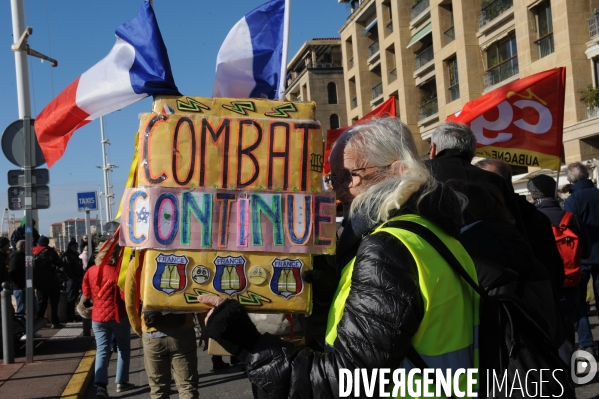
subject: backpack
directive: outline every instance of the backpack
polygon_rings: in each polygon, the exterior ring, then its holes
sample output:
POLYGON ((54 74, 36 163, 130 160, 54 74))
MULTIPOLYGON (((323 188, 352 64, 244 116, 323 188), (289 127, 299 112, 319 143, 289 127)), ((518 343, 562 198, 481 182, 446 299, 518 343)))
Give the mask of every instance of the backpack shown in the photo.
MULTIPOLYGON (((51 289, 60 283, 58 276, 56 265, 54 265, 51 256, 49 256, 49 251, 53 251, 50 249, 45 249, 33 257, 33 284, 35 289, 42 290, 51 289)), ((64 276, 61 272, 60 275, 64 276)))
MULTIPOLYGON (((515 289, 510 292, 510 286, 525 286, 520 288, 526 289, 526 282, 517 282, 513 279, 518 274, 510 269, 492 286, 501 288, 496 294, 490 295, 475 283, 449 249, 436 235, 423 226, 413 222, 397 221, 387 225, 401 228, 417 234, 429 243, 446 261, 481 297, 479 335, 479 397, 496 398, 527 398, 540 395, 539 387, 543 386, 541 394, 567 399, 576 397, 574 388, 569 377, 569 366, 564 363, 559 356, 556 348, 547 333, 547 327, 542 318, 516 295, 515 289)), ((409 350, 408 359, 418 368, 427 368, 426 362, 413 350, 409 350)))
POLYGON ((574 287, 578 286, 581 280, 581 252, 582 250, 579 238, 568 226, 573 214, 566 211, 558 226, 552 225, 552 228, 558 250, 563 260, 565 275, 563 287, 574 287))

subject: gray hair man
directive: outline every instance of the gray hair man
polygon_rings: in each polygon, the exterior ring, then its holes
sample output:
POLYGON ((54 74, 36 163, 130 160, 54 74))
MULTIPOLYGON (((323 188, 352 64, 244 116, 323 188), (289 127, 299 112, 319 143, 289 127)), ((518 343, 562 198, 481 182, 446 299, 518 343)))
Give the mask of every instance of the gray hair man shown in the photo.
POLYGON ((485 183, 494 185, 500 190, 506 205, 516 222, 516 226, 524 236, 528 237, 522 223, 519 210, 514 198, 513 187, 498 175, 479 168, 471 164, 476 152, 476 137, 467 125, 449 122, 440 125, 433 132, 431 138, 431 150, 429 154, 430 160, 425 162, 432 174, 438 181, 445 182, 451 179, 463 180, 472 183, 485 183))
MULTIPOLYGON (((589 256, 581 260, 582 266, 581 289, 587 286, 589 279, 593 278, 594 291, 596 303, 599 303, 599 192, 592 180, 589 179, 589 172, 587 167, 581 162, 575 162, 567 166, 567 180, 572 183, 571 190, 571 194, 566 200, 564 204, 564 210, 571 212, 579 217, 585 227, 591 247, 591 252, 589 256)), ((582 333, 579 323, 579 334, 582 333)))

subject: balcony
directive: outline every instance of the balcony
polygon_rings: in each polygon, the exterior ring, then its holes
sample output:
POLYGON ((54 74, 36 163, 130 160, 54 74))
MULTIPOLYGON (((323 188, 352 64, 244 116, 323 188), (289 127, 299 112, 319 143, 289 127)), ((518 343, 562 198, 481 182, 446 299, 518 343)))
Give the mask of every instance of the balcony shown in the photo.
POLYGON ((553 34, 552 32, 534 42, 537 46, 538 56, 539 59, 544 57, 554 52, 554 45, 553 34))
POLYGON ((427 48, 418 54, 416 55, 415 64, 415 69, 418 70, 429 62, 433 60, 434 56, 433 46, 432 45, 427 48))
POLYGON ((420 106, 419 112, 420 120, 423 120, 429 117, 438 113, 438 103, 437 98, 435 98, 430 101, 420 106))
POLYGON ((592 39, 597 36, 599 36, 599 14, 596 13, 593 17, 588 20, 589 28, 589 34, 591 39, 592 39))
POLYGON ((365 2, 367 0, 349 0, 346 5, 347 17, 348 19, 360 8, 361 4, 365 2))
POLYGON ((392 33, 393 33, 393 21, 391 21, 386 25, 387 33, 388 35, 392 33))
POLYGON ((484 77, 484 84, 486 88, 493 86, 509 78, 518 74, 519 72, 517 55, 516 55, 501 63, 488 70, 484 77))
POLYGON ((379 41, 377 40, 371 44, 368 49, 369 49, 369 57, 371 57, 379 52, 380 48, 379 43, 379 41))
POLYGON ((445 45, 449 44, 450 43, 455 40, 455 33, 454 26, 452 26, 444 32, 445 45))
POLYGON ((372 98, 373 100, 383 95, 383 89, 382 82, 376 85, 377 86, 372 87, 372 98))
POLYGON ((358 101, 357 97, 353 97, 351 101, 352 109, 355 109, 358 105, 358 101))
POLYGON ((593 107, 587 107, 587 119, 589 119, 599 117, 599 107, 591 106, 593 107))
POLYGON ((412 6, 411 15, 412 20, 414 19, 425 11, 430 5, 430 0, 420 0, 412 6))
POLYGON ((460 98, 459 82, 448 88, 449 92, 450 102, 454 101, 460 98))
MULTIPOLYGON (((505 11, 513 7, 513 0, 494 0, 487 4, 481 9, 481 13, 479 19, 479 27, 481 28, 488 23, 500 15, 505 11)), ((483 0, 483 4, 487 3, 483 0)))
POLYGON ((389 72, 389 83, 391 83, 397 80, 397 72, 396 67, 389 72))

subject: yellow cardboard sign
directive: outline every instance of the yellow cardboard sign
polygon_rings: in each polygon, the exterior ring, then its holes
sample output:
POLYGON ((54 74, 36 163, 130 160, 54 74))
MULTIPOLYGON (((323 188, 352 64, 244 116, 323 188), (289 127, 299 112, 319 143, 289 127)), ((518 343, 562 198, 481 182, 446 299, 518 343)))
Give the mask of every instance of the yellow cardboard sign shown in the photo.
MULTIPOLYGON (((141 281, 141 296, 145 310, 200 311, 208 308, 196 301, 199 294, 216 295, 237 300, 251 312, 311 313, 311 286, 303 282, 301 272, 312 269, 312 254, 333 253, 335 244, 334 215, 329 208, 331 195, 322 192, 323 136, 320 124, 314 120, 315 103, 294 103, 256 99, 239 99, 159 96, 154 102, 153 112, 142 115, 139 131, 137 185, 140 190, 154 190, 158 197, 144 209, 143 192, 133 190, 126 218, 122 218, 122 229, 131 233, 125 239, 127 245, 153 249, 145 249, 141 281), (219 198, 226 195, 233 209, 243 210, 242 201, 250 201, 246 218, 274 228, 263 230, 261 236, 252 237, 254 247, 217 248, 220 241, 202 230, 216 221, 206 219, 210 213, 207 201, 221 211, 217 214, 225 218, 222 206, 216 207, 207 197, 219 198), (294 242, 280 244, 281 238, 301 241, 305 235, 309 247, 293 251, 294 242), (186 211, 177 213, 175 204, 186 200, 186 211), (135 243, 147 236, 155 238, 151 243, 135 243), (191 230, 178 232, 178 227, 191 226, 191 230), (196 233, 199 245, 191 245, 196 233), (294 234, 279 235, 281 229, 294 234), (206 246, 199 238, 205 235, 206 246), (252 199, 256 202, 255 209, 251 207, 252 199), (324 226, 322 231, 311 230, 324 226), (188 219, 180 218, 185 213, 188 219)), ((248 242, 252 233, 261 231, 241 216, 236 216, 233 233, 222 226, 214 231, 226 231, 232 243, 248 242), (249 237, 237 237, 241 233, 249 237)))

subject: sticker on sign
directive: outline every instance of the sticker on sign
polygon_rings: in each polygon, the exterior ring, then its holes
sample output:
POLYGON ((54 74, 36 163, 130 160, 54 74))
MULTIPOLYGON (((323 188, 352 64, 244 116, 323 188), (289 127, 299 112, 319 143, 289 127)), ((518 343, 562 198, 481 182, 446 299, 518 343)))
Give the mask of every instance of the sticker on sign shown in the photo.
POLYGON ((94 191, 90 192, 83 192, 77 193, 77 197, 78 211, 86 211, 97 210, 97 193, 94 191))

